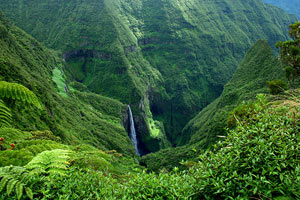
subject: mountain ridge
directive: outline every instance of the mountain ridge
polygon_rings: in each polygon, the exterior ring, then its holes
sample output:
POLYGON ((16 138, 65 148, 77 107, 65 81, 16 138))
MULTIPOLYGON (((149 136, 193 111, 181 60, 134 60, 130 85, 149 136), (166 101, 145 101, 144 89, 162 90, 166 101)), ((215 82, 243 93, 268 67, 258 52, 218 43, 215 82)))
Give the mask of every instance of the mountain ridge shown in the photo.
POLYGON ((224 86, 228 81, 251 44, 258 39, 266 39, 273 45, 277 40, 287 40, 287 26, 295 19, 276 8, 265 4, 258 0, 239 0, 234 3, 230 0, 216 1, 186 1, 170 0, 148 1, 144 0, 132 1, 109 0, 75 1, 36 1, 12 0, 8 2, 0 2, 0 7, 12 21, 48 46, 60 51, 67 63, 64 71, 68 80, 80 82, 87 86, 90 91, 116 99, 131 106, 134 116, 137 132, 146 151, 151 152, 170 146, 165 138, 174 146, 183 145, 184 137, 182 130, 187 123, 202 109, 220 95, 224 86))
POLYGON ((197 157, 197 153, 209 148, 221 138, 217 137, 226 135, 227 120, 231 111, 237 106, 251 100, 255 99, 256 95, 260 93, 269 93, 266 81, 281 79, 286 82, 286 80, 283 68, 280 62, 275 57, 270 45, 265 40, 258 40, 248 51, 243 60, 237 69, 232 78, 225 86, 221 96, 219 97, 206 107, 195 117, 187 124, 183 131, 187 145, 170 149, 166 149, 159 152, 150 154, 143 157, 142 156, 141 163, 150 169, 156 171, 164 167, 169 169, 175 166, 180 166, 182 160, 194 159, 197 157))
POLYGON ((29 131, 40 130, 51 130, 55 135, 59 136, 67 143, 79 144, 85 142, 93 145, 104 150, 109 150, 116 149, 121 152, 131 155, 135 153, 125 128, 121 125, 122 121, 122 110, 126 109, 125 105, 118 101, 85 91, 84 92, 76 91, 75 86, 67 85, 63 71, 64 62, 56 55, 56 52, 47 49, 34 39, 18 28, 14 26, 0 13, 0 27, 2 34, 0 40, 1 45, 0 54, 0 80, 19 83, 24 85, 37 94, 44 106, 43 110, 24 109, 21 104, 11 105, 14 121, 14 125, 18 128, 29 131))

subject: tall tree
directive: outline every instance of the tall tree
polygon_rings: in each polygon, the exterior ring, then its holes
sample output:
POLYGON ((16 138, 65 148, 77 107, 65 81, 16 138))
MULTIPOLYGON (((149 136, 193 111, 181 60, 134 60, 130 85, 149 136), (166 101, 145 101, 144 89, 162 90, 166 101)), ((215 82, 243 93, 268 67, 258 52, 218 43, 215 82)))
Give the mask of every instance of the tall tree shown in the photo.
POLYGON ((300 22, 296 22, 296 23, 290 25, 290 29, 289 34, 291 36, 292 40, 289 41, 279 42, 276 45, 277 48, 280 48, 280 58, 286 66, 285 67, 286 75, 292 86, 294 86, 294 84, 295 80, 299 80, 300 76, 300 22))

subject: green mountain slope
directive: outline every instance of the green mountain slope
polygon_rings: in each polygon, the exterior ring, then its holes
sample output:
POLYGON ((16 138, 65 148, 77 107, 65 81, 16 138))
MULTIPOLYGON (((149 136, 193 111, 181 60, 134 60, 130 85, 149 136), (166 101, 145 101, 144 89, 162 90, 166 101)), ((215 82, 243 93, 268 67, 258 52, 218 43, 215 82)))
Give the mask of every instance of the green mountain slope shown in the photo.
POLYGON ((291 14, 295 14, 299 19, 300 15, 300 1, 296 0, 264 0, 264 2, 269 4, 274 5, 280 8, 281 8, 287 12, 291 14))
POLYGON ((48 46, 60 50, 67 63, 67 70, 74 80, 81 82, 94 92, 115 98, 126 104, 132 104, 138 133, 141 137, 148 151, 156 151, 166 145, 162 145, 165 132, 172 144, 177 145, 183 144, 188 140, 182 139, 181 130, 199 111, 221 94, 224 84, 228 81, 250 45, 258 39, 267 39, 272 46, 277 40, 287 40, 287 26, 296 19, 276 8, 265 4, 260 0, 239 0, 235 1, 225 0, 196 1, 162 0, 151 1, 147 0, 126 1, 114 0, 88 0, 36 1, 14 0, 8 1, 0 0, 0 8, 20 27, 48 46))
POLYGON ((190 121, 184 129, 183 134, 187 135, 191 135, 190 144, 194 143, 205 142, 202 144, 210 144, 215 141, 217 135, 224 135, 228 113, 230 111, 235 107, 245 101, 256 98, 256 94, 268 92, 266 81, 281 79, 285 78, 282 66, 274 56, 271 48, 266 41, 259 40, 250 49, 231 79, 228 84, 225 85, 222 95, 197 115, 194 119, 190 121))
POLYGON ((31 109, 25 109, 21 103, 10 103, 13 112, 14 126, 22 130, 30 131, 39 130, 51 130, 55 135, 59 136, 67 143, 77 145, 75 144, 87 143, 103 150, 118 150, 119 152, 132 155, 134 153, 134 149, 126 131, 122 125, 122 112, 126 109, 125 105, 116 100, 91 93, 87 90, 82 92, 75 90, 76 86, 73 84, 73 88, 66 85, 65 77, 63 73, 64 64, 54 51, 49 50, 18 28, 14 27, 0 12, 0 80, 21 83, 37 94, 43 106, 43 110, 31 109))
POLYGON ((172 168, 184 159, 192 158, 197 155, 197 151, 206 148, 217 141, 219 136, 225 135, 225 129, 227 126, 227 119, 229 115, 229 112, 244 101, 255 99, 256 95, 260 93, 268 93, 266 82, 270 80, 281 79, 285 80, 283 69, 280 63, 274 56, 270 46, 265 40, 259 40, 250 48, 245 57, 237 69, 232 78, 225 86, 221 96, 206 107, 194 118, 187 124, 183 130, 184 138, 189 145, 172 149, 167 149, 157 153, 147 155, 143 157, 141 162, 152 170, 156 170, 162 167, 172 168))

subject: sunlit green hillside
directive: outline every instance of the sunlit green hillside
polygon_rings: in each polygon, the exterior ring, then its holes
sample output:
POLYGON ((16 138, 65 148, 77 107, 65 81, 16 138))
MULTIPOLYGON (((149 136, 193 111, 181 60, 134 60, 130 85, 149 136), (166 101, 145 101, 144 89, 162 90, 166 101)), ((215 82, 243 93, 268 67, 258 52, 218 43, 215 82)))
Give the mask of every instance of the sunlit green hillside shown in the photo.
POLYGON ((226 132, 227 122, 230 112, 238 105, 250 100, 254 99, 257 94, 262 93, 269 93, 266 82, 268 81, 280 79, 285 80, 283 68, 279 61, 275 57, 269 44, 265 41, 259 40, 250 48, 245 57, 234 74, 232 78, 225 86, 222 95, 206 107, 194 118, 189 122, 183 130, 184 139, 190 143, 185 146, 172 149, 167 149, 154 154, 150 154, 142 158, 142 162, 151 169, 156 170, 163 166, 169 168, 171 168, 183 160, 196 157, 198 151, 202 149, 206 149, 221 138, 217 136, 224 136, 226 132))
POLYGON ((134 150, 127 133, 122 125, 122 111, 126 111, 126 106, 118 101, 105 97, 91 93, 86 88, 81 91, 76 90, 79 86, 73 84, 67 85, 64 73, 64 64, 54 51, 50 51, 24 32, 14 26, 1 14, 0 19, 0 30, 1 34, 0 41, 0 80, 19 83, 27 87, 37 94, 42 104, 43 109, 39 110, 23 108, 23 105, 17 102, 8 102, 11 107, 13 114, 13 124, 17 127, 23 130, 33 131, 38 130, 50 130, 56 135, 61 137, 67 143, 76 145, 84 142, 95 146, 104 150, 110 150, 114 149, 127 154, 132 154, 134 150))
POLYGON ((214 100, 222 93, 223 87, 229 80, 250 46, 258 39, 266 39, 273 48, 276 41, 287 39, 287 26, 296 20, 281 10, 265 4, 260 0, 211 0, 201 1, 157 0, 153 1, 145 0, 126 1, 114 0, 88 0, 34 1, 16 0, 4 1, 0 0, 0 7, 13 22, 49 47, 59 50, 67 62, 66 73, 71 79, 82 83, 94 92, 117 99, 125 104, 131 104, 137 125, 137 133, 141 136, 143 144, 148 151, 156 151, 168 145, 162 145, 165 132, 172 145, 181 145, 188 142, 181 133, 184 126, 203 108, 214 100))

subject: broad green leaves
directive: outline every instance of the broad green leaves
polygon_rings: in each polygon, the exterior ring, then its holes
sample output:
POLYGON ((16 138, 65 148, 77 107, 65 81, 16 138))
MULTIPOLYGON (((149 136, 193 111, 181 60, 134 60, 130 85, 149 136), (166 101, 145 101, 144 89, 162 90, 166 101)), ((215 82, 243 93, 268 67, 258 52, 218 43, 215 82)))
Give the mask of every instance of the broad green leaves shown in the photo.
POLYGON ((11 83, 3 81, 0 81, 0 98, 6 98, 21 101, 25 103, 31 104, 35 106, 40 109, 42 108, 42 107, 38 99, 34 93, 27 88, 22 85, 15 83, 11 83))

